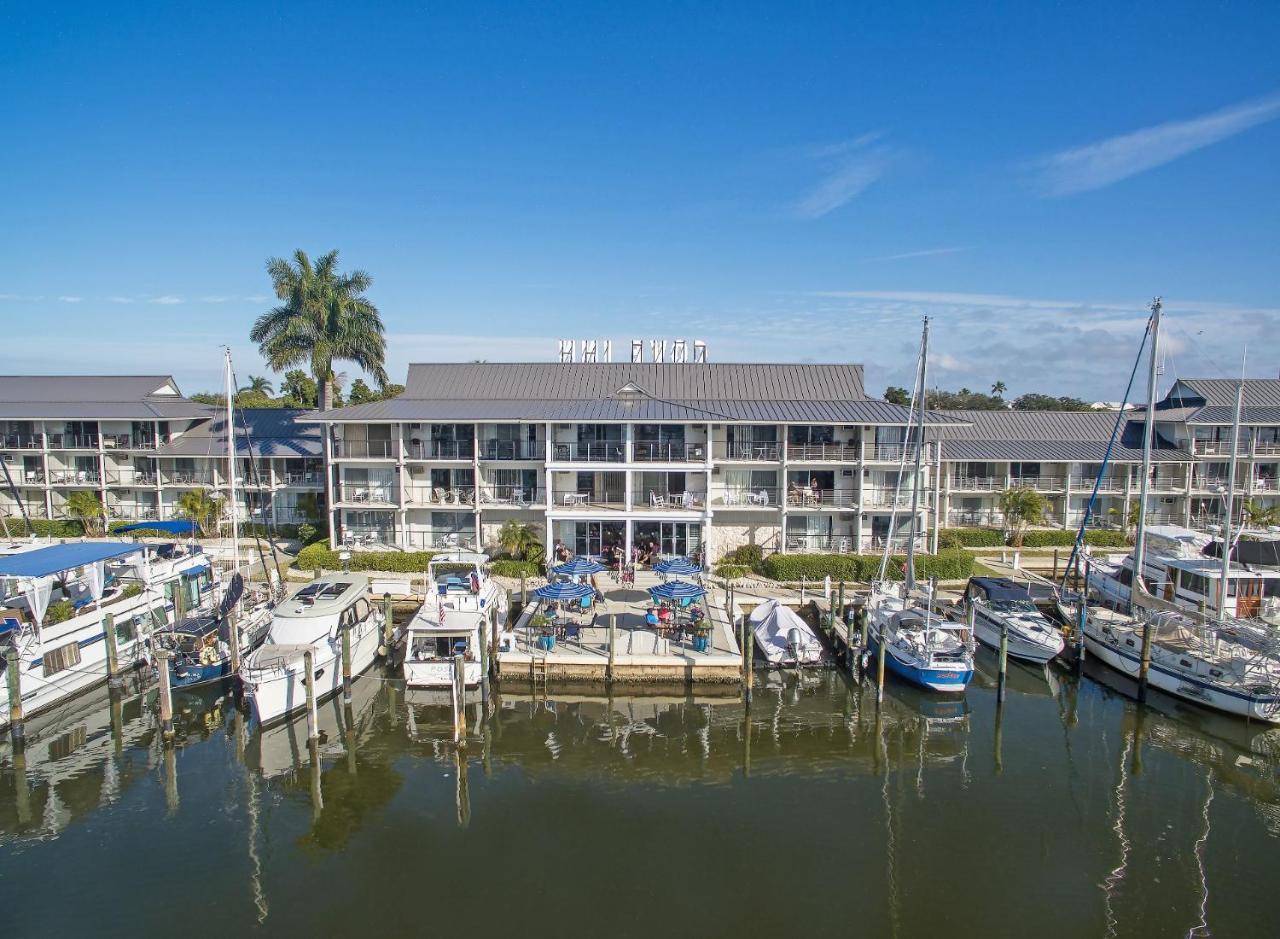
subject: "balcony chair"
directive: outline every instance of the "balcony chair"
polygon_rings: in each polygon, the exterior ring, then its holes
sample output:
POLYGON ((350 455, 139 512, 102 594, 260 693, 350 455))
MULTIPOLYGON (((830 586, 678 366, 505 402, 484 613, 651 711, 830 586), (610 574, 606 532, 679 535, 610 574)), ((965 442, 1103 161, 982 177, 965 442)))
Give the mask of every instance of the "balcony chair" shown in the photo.
POLYGON ((650 504, 651 508, 663 508, 667 507, 667 497, 664 495, 660 495, 651 490, 649 494, 650 498, 650 504))

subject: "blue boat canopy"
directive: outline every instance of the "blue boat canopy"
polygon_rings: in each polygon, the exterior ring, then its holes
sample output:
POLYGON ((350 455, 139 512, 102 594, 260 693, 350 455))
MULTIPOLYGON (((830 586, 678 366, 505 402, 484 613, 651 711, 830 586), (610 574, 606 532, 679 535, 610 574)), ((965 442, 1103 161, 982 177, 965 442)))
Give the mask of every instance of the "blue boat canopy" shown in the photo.
POLYGON ((0 557, 0 576, 15 577, 39 577, 57 574, 85 565, 118 558, 144 550, 142 545, 98 542, 60 544, 0 557))
POLYGON ((1030 600, 1030 592, 1025 584, 1016 582, 1009 578, 999 577, 972 577, 965 595, 971 595, 973 586, 981 589, 990 600, 1030 600))
POLYGON ((152 531, 178 535, 193 534, 197 529, 194 521, 187 519, 175 519, 171 520, 138 522, 115 529, 115 533, 121 534, 139 532, 148 532, 152 531))

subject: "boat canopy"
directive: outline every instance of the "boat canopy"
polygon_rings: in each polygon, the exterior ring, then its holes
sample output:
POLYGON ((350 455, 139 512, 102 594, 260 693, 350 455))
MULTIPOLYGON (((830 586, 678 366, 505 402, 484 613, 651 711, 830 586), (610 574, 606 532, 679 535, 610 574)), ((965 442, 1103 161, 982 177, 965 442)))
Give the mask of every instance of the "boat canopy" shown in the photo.
POLYGON ((149 521, 134 523, 115 529, 115 533, 122 534, 157 532, 178 535, 194 534, 196 530, 196 525, 194 521, 187 519, 174 519, 172 520, 149 521))
POLYGON ((1013 601, 1030 599, 1030 592, 1026 586, 1004 577, 972 577, 966 590, 966 596, 972 596, 977 588, 990 600, 1000 600, 1013 601))
MULTIPOLYGON (((1280 539, 1272 538, 1255 538, 1241 537, 1232 549, 1231 558, 1235 562, 1246 565, 1257 565, 1273 567, 1280 567, 1280 539)), ((1201 550, 1206 557, 1220 558, 1222 550, 1222 539, 1216 539, 1201 550)))
POLYGON ((145 550, 142 545, 113 542, 82 542, 62 544, 0 557, 0 576, 33 578, 54 575, 80 567, 117 558, 145 550))

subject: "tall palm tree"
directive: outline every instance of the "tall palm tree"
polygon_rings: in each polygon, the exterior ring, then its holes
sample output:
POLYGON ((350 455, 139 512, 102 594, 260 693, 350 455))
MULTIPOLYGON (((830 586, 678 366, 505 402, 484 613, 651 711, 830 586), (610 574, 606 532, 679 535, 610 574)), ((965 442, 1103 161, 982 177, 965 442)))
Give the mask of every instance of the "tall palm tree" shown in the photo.
POLYGON ((337 270, 338 253, 335 249, 312 262, 304 251, 296 250, 293 261, 271 257, 265 265, 281 304, 259 317, 250 334, 270 367, 276 371, 308 363, 319 390, 319 406, 327 410, 333 406, 334 362, 348 361, 357 365, 383 385, 387 383, 384 328, 376 307, 363 295, 372 283, 371 275, 359 270, 344 274, 337 270))
POLYGON ((1007 390, 1007 386, 1002 380, 997 380, 991 387, 991 394, 996 397, 1002 397, 1003 393, 1007 390))
POLYGON ((999 499, 999 506, 1013 547, 1021 547, 1026 529, 1029 525, 1042 523, 1047 510, 1047 503, 1045 497, 1034 489, 1023 487, 1016 487, 1001 492, 999 499))
POLYGON ((194 522, 202 535, 211 537, 217 534, 219 520, 223 511, 224 501, 201 489, 193 489, 182 492, 175 504, 178 514, 194 522))
POLYGON ((103 522, 106 516, 106 512, 97 494, 89 490, 74 490, 67 496, 63 509, 68 517, 80 522, 86 535, 93 536, 103 533, 103 522))
POLYGON ((270 396, 274 394, 274 388, 272 383, 267 377, 248 375, 249 383, 245 386, 239 389, 240 392, 246 392, 266 396, 270 396))

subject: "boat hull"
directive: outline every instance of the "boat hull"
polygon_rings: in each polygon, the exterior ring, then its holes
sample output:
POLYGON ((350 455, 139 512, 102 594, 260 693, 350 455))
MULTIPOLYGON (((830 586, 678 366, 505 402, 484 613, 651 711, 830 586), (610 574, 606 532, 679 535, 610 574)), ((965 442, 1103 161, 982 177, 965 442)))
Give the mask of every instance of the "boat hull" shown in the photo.
MULTIPOLYGON (((242 673, 245 691, 250 700, 254 716, 260 725, 269 725, 306 709, 306 694, 303 655, 297 655, 286 662, 267 668, 247 664, 242 673)), ((341 645, 339 640, 316 643, 314 647, 315 698, 318 703, 335 694, 342 686, 341 645)), ((374 616, 355 627, 351 640, 352 676, 360 675, 372 665, 377 655, 380 642, 380 621, 374 616)))
MULTIPOLYGON (((1035 664, 1045 664, 1060 654, 1064 647, 1064 640, 1060 633, 1053 634, 1056 641, 1042 643, 1029 640, 1010 628, 1008 636, 1008 657, 1035 664)), ((998 653, 1001 643, 1001 627, 999 623, 982 615, 976 615, 974 624, 977 641, 998 653)))
MULTIPOLYGON (((406 685, 412 688, 452 688, 454 683, 454 665, 451 660, 442 659, 427 661, 413 661, 405 660, 403 668, 406 685)), ((464 679, 466 687, 474 688, 480 684, 482 679, 482 670, 479 662, 468 661, 464 662, 464 679)))
MULTIPOLYGON (((899 658, 890 646, 885 662, 886 669, 905 681, 930 691, 946 693, 963 693, 973 676, 973 669, 969 667, 942 667, 926 668, 899 658)), ((877 636, 873 635, 868 638, 871 654, 878 656, 880 652, 880 644, 877 636)))

